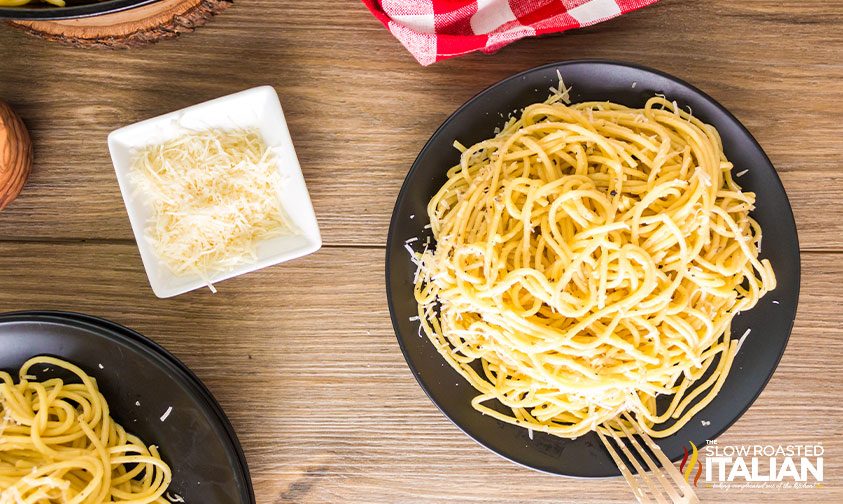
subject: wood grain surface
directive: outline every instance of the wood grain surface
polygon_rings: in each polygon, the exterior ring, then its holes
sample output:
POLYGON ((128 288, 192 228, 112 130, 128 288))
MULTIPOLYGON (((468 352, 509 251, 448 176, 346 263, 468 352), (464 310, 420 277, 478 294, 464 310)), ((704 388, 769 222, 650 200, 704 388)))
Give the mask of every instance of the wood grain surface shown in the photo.
POLYGON ((610 22, 564 35, 521 41, 493 55, 472 55, 421 68, 359 2, 243 0, 197 32, 150 47, 128 51, 77 50, 52 44, 0 25, 0 98, 12 103, 31 129, 36 158, 29 183, 19 198, 0 215, 0 310, 65 309, 106 317, 139 330, 182 358, 218 397, 240 436, 252 471, 258 503, 496 503, 631 502, 631 495, 622 479, 574 480, 536 473, 504 461, 468 439, 429 402, 404 363, 389 322, 383 278, 383 256, 389 216, 403 178, 422 145, 446 116, 478 91, 504 77, 539 64, 570 58, 613 58, 655 67, 694 83, 730 109, 760 141, 781 176, 796 214, 802 252, 803 284, 796 326, 780 367, 754 406, 720 440, 724 443, 824 443, 826 484, 811 490, 698 490, 704 502, 843 502, 843 219, 843 2, 812 0, 732 2, 667 0, 610 22), (274 85, 281 99, 322 229, 325 247, 313 256, 223 282, 217 295, 200 290, 169 300, 156 300, 146 281, 104 141, 113 128, 262 83, 274 85))

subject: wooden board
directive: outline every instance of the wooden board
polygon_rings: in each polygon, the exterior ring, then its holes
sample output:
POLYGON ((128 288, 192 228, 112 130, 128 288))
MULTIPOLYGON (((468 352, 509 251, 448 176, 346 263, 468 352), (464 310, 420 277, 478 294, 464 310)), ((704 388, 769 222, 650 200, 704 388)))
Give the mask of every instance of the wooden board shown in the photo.
POLYGON ((241 437, 253 474, 259 503, 501 503, 631 502, 623 480, 582 481, 539 474, 503 461, 461 434, 426 398, 403 361, 388 318, 382 264, 389 215, 406 171, 427 138, 445 117, 476 92, 510 74, 545 62, 578 57, 616 58, 656 67, 693 82, 732 110, 760 140, 781 175, 796 213, 803 253, 803 287, 795 331, 779 369, 755 406, 720 439, 725 443, 824 443, 827 486, 813 490, 699 490, 704 502, 843 502, 841 424, 843 420, 843 312, 838 308, 843 291, 843 131, 843 68, 837 63, 843 50, 843 1, 663 1, 620 19, 567 35, 520 42, 493 55, 473 55, 422 69, 358 2, 250 0, 195 33, 174 42, 126 52, 76 51, 0 28, 0 46, 17 48, 3 55, 0 95, 15 106, 31 129, 37 150, 34 171, 22 196, 0 215, 0 311, 30 308, 71 309, 104 316, 138 329, 176 353, 206 382, 221 401, 241 437), (327 245, 314 256, 221 283, 219 295, 199 291, 170 300, 156 300, 146 283, 107 153, 105 138, 113 128, 262 83, 274 85, 279 92, 327 245))
POLYGON ((106 15, 74 19, 51 21, 20 21, 10 22, 11 26, 19 28, 34 36, 72 46, 88 48, 92 47, 118 49, 136 47, 175 37, 183 33, 190 32, 203 25, 213 16, 230 6, 233 0, 161 0, 147 5, 106 15))

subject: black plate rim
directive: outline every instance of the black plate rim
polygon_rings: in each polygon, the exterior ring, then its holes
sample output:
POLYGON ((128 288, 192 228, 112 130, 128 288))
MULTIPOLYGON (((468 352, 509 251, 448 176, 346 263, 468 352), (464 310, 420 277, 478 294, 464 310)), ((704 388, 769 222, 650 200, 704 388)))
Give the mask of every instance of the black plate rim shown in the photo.
MULTIPOLYGON (((397 232, 398 212, 409 192, 413 176, 419 168, 420 163, 434 143, 434 139, 470 105, 497 87, 531 73, 574 65, 587 65, 592 64, 623 67, 645 72, 664 78, 687 88, 709 102, 735 124, 745 134, 772 169, 773 179, 784 196, 787 205, 781 217, 796 229, 795 216, 783 184, 772 162, 757 140, 739 119, 710 95, 684 80, 662 71, 643 65, 617 60, 593 58, 558 61, 530 68, 507 77, 488 86, 470 98, 445 119, 426 142, 412 164, 401 186, 390 220, 385 257, 385 282, 387 301, 394 332, 403 356, 415 379, 428 398, 446 418, 464 434, 481 446, 504 459, 517 465, 537 472, 574 479, 602 479, 617 478, 621 474, 602 476, 571 475, 535 467, 509 457, 492 447, 484 443, 458 423, 435 401, 427 385, 423 382, 417 369, 400 334, 399 324, 395 312, 391 287, 392 283, 390 268, 392 257, 391 246, 397 232)), ((766 388, 779 365, 786 349, 794 326, 801 288, 801 252, 797 232, 794 236, 794 244, 797 261, 795 273, 796 285, 795 298, 789 326, 781 349, 772 368, 751 400, 736 414, 732 420, 714 435, 711 439, 717 439, 745 414, 766 388)), ((682 458, 680 455, 673 458, 674 462, 682 458)))
POLYGON ((81 18, 119 12, 151 3, 159 0, 110 0, 102 2, 62 7, 0 7, 0 19, 15 20, 56 20, 81 18))
POLYGON ((0 322, 44 322, 65 325, 69 322, 120 342, 128 342, 142 347, 171 364, 186 376, 188 384, 198 392, 196 397, 204 401, 214 414, 216 420, 226 433, 229 447, 236 456, 240 473, 244 482, 248 500, 250 504, 256 503, 253 485, 246 457, 235 431, 224 411, 208 388, 204 384, 186 365, 162 346, 147 337, 132 329, 112 321, 95 316, 76 312, 48 310, 26 310, 0 313, 0 322))

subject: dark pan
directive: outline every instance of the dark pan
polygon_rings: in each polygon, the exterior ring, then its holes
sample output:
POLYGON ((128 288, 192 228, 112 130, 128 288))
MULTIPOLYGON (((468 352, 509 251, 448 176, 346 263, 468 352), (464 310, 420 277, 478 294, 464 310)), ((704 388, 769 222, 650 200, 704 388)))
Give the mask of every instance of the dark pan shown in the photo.
MULTIPOLYGON (((247 464, 234 431, 212 395, 187 367, 161 347, 136 332, 108 321, 89 316, 59 312, 21 312, 0 315, 0 368, 16 377, 19 367, 29 358, 38 355, 48 355, 61 358, 79 366, 90 375, 95 377, 116 421, 147 443, 159 446, 163 459, 173 468, 173 480, 170 491, 183 497, 185 501, 212 504, 254 504, 255 500, 247 464), (171 406, 171 411, 165 420, 160 419, 171 406)), ((55 371, 34 370, 39 378, 54 376, 55 371)))
POLYGON ((129 9, 154 2, 155 0, 109 0, 97 2, 92 1, 67 0, 64 8, 37 1, 20 7, 0 7, 0 19, 35 20, 51 20, 79 18, 107 14, 129 9))
POLYGON ((491 137, 506 117, 528 105, 548 98, 548 87, 558 85, 557 69, 571 90, 573 102, 607 100, 639 108, 654 94, 663 94, 683 107, 691 107, 694 115, 716 127, 722 136, 725 151, 737 171, 750 170, 738 180, 745 190, 757 193, 757 207, 753 214, 764 230, 762 256, 771 260, 779 285, 752 310, 734 319, 733 337, 740 337, 748 327, 753 329, 735 360, 733 368, 718 396, 677 433, 658 442, 670 459, 677 460, 692 440, 698 447, 720 435, 748 409, 771 377, 785 349, 795 317, 799 289, 800 267, 798 242, 793 214, 779 177, 763 150, 742 124, 722 106, 700 90, 672 76, 640 66, 608 61, 583 60, 557 63, 531 69, 501 81, 475 96, 448 118, 427 142, 410 170, 398 196, 389 231, 386 258, 386 284, 392 323, 407 363, 432 401, 464 432, 489 449, 517 463, 545 472, 582 477, 618 476, 618 470, 594 433, 570 441, 537 431, 531 441, 526 430, 477 413, 469 404, 476 391, 445 363, 426 337, 419 337, 418 322, 409 319, 418 313, 413 294, 414 267, 404 246, 407 239, 426 236, 426 204, 445 181, 446 170, 459 162, 459 153, 451 146, 456 138, 466 146, 491 137))

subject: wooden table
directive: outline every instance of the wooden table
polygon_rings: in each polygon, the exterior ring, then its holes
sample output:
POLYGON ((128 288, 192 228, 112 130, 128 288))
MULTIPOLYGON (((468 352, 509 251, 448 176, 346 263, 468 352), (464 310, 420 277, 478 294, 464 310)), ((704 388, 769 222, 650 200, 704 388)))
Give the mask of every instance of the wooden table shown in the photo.
POLYGON ((783 180, 796 214, 802 251, 802 295, 793 336, 775 376, 750 411, 721 438, 723 443, 824 443, 826 484, 821 489, 768 491, 699 489, 703 501, 778 502, 843 502, 843 309, 843 111, 843 2, 836 0, 663 2, 625 17, 567 35, 519 42, 493 55, 471 55, 422 69, 358 2, 244 0, 197 32, 152 47, 124 52, 66 49, 0 26, 0 96, 14 105, 30 127, 35 143, 35 166, 29 183, 19 200, 0 215, 0 310, 63 309, 103 316, 136 329, 164 345, 191 367, 219 399, 239 434, 252 471, 258 504, 351 502, 355 503, 484 502, 494 503, 627 502, 632 498, 623 480, 574 480, 540 474, 507 462, 468 439, 429 402, 404 363, 389 321, 383 277, 384 248, 389 218, 401 181, 423 143, 446 116, 479 90, 517 71, 560 59, 591 57, 620 59, 656 67, 694 83, 733 111, 762 143, 783 180), (106 148, 106 134, 119 126, 263 83, 274 85, 279 92, 323 232, 324 248, 315 255, 222 283, 218 294, 200 290, 165 301, 155 298, 146 280, 106 148))

